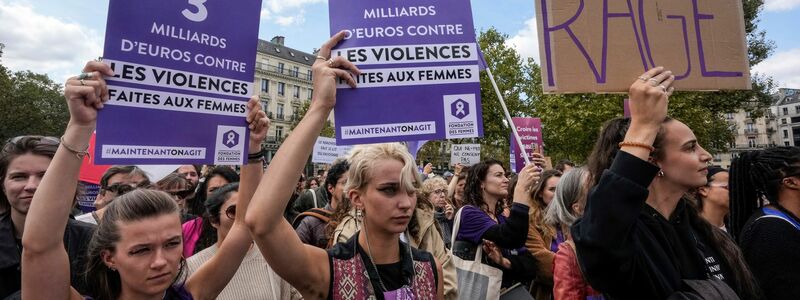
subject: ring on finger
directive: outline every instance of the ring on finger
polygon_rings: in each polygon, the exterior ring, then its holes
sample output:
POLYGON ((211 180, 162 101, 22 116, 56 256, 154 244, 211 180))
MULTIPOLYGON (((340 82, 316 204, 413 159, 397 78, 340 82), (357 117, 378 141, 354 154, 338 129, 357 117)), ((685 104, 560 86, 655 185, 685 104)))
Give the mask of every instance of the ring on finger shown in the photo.
POLYGON ((333 67, 334 61, 334 59, 332 58, 328 60, 327 59, 327 63, 329 67, 333 67))
POLYGON ((83 86, 85 86, 86 85, 84 79, 79 79, 80 84, 83 86))
POLYGON ((93 77, 93 73, 89 72, 90 73, 84 72, 83 72, 77 77, 81 80, 87 79, 91 79, 93 77))
POLYGON ((660 87, 664 93, 667 93, 667 88, 663 85, 662 86, 661 84, 657 86, 660 87))
POLYGON ((322 59, 320 60, 326 61, 329 59, 323 56, 318 55, 317 54, 316 59, 322 59))
POLYGON ((649 81, 647 80, 651 79, 645 76, 639 76, 638 79, 644 82, 649 81))
POLYGON ((659 84, 658 80, 654 79, 655 78, 651 78, 647 80, 651 83, 651 85, 655 87, 656 86, 659 84))

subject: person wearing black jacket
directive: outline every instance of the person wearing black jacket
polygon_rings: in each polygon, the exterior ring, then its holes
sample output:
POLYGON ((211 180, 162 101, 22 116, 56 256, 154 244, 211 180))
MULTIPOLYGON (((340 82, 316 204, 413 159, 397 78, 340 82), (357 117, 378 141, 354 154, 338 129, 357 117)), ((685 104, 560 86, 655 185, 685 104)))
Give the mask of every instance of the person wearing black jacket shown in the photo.
MULTIPOLYGON (((23 249, 21 241, 25 226, 28 212, 33 196, 59 145, 59 139, 54 137, 34 136, 20 136, 9 140, 4 146, 0 155, 0 182, 2 182, 2 193, 0 193, 0 201, 10 208, 7 213, 0 214, 0 300, 18 292, 21 288, 21 254, 23 249)), ((83 292, 86 288, 86 282, 82 274, 85 269, 87 247, 95 228, 93 225, 69 219, 67 223, 63 242, 70 259, 70 273, 72 285, 79 291, 83 292)))
POLYGON ((800 236, 800 147, 778 147, 762 150, 745 152, 733 160, 731 167, 731 206, 730 231, 738 240, 745 257, 765 294, 768 299, 800 299, 800 236))
POLYGON ((571 229, 581 267, 588 282, 595 288, 613 299, 695 299, 700 296, 715 299, 756 299, 760 297, 752 277, 743 261, 740 251, 726 235, 703 220, 683 196, 689 190, 706 184, 707 163, 711 160, 711 155, 699 145, 691 129, 684 124, 666 117, 668 99, 674 89, 671 85, 674 79, 671 72, 659 67, 646 72, 631 86, 629 95, 632 115, 628 130, 618 124, 625 121, 616 120, 602 132, 588 164, 596 185, 590 193, 584 216, 573 225, 571 229), (610 169, 603 171, 608 165, 597 161, 613 159, 610 169))

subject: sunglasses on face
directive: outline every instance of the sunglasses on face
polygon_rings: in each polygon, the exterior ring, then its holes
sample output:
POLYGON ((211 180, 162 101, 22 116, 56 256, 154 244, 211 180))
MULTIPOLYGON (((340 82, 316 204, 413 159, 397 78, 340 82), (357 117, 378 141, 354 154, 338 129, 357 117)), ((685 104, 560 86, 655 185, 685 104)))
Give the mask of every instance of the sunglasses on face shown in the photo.
POLYGON ((193 192, 193 190, 191 189, 185 189, 187 190, 173 191, 168 191, 169 194, 180 199, 184 199, 191 195, 193 192))
POLYGON ((225 214, 229 219, 234 220, 236 215, 236 205, 232 205, 225 209, 225 214))
POLYGON ((727 190, 729 189, 729 185, 727 184, 711 184, 708 186, 713 187, 719 187, 727 190))

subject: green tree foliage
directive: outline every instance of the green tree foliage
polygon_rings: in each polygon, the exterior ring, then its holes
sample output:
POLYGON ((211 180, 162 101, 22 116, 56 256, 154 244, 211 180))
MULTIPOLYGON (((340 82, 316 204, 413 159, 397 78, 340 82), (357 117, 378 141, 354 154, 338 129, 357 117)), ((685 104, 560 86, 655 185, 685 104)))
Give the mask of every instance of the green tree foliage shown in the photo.
POLYGON ((65 129, 68 118, 68 112, 61 85, 54 82, 44 74, 37 74, 29 71, 11 72, 0 64, 0 108, 2 108, 2 117, 0 117, 0 140, 5 140, 9 138, 21 135, 42 135, 59 136, 65 129))
MULTIPOLYGON (((306 113, 310 107, 311 101, 305 101, 299 109, 295 114, 296 117, 293 119, 291 127, 292 131, 299 123, 299 122, 306 113)), ((327 120, 320 134, 320 136, 332 138, 335 138, 335 129, 332 124, 330 120, 327 120)))

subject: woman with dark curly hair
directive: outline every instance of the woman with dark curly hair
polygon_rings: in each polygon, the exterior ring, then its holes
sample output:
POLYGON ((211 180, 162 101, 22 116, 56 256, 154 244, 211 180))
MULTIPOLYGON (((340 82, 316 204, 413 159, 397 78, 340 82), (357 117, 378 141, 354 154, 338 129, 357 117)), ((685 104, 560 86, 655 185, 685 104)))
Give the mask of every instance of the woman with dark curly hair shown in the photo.
POLYGON ((200 184, 193 202, 191 204, 189 212, 200 217, 198 217, 183 223, 182 227, 184 239, 184 256, 189 257, 200 251, 217 243, 217 236, 216 229, 211 225, 210 216, 207 215, 205 203, 210 195, 217 189, 229 183, 239 182, 239 176, 234 170, 227 166, 216 166, 211 168, 200 184))
MULTIPOLYGON (((534 164, 527 165, 521 172, 515 189, 509 217, 502 215, 504 199, 508 197, 508 181, 502 163, 496 160, 489 159, 472 166, 467 176, 464 192, 464 205, 456 215, 460 215, 460 224, 453 225, 459 227, 453 246, 453 254, 467 260, 474 259, 478 247, 482 247, 488 258, 481 258, 482 262, 503 270, 502 288, 509 287, 517 282, 528 283, 535 274, 536 261, 531 254, 524 246, 528 230, 529 207, 532 206, 530 189, 534 182, 538 180, 540 175, 539 167, 534 164)), ((542 164, 542 160, 539 154, 535 154, 535 162, 542 164)))

